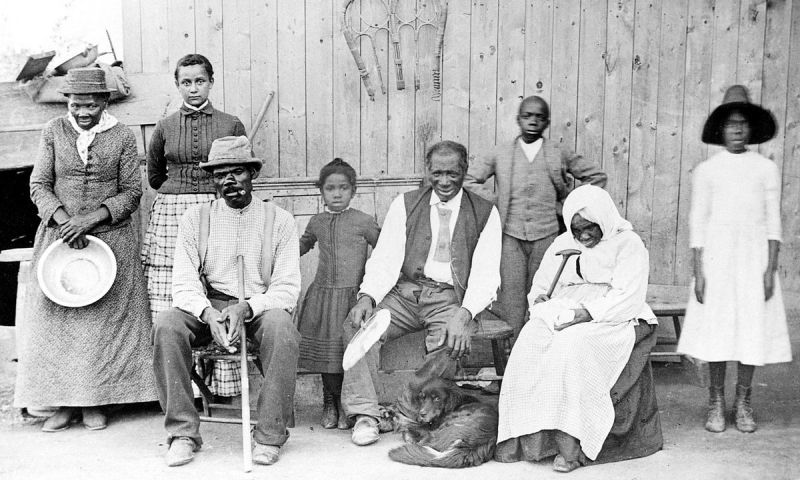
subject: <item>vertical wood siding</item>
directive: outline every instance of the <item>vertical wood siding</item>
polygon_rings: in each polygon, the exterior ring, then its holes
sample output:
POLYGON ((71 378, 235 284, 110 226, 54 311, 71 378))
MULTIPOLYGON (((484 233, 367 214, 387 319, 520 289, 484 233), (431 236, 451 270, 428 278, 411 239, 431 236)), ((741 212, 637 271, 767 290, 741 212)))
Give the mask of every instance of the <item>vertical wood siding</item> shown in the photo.
MULTIPOLYGON (((340 29, 341 0, 123 0, 125 64, 130 72, 171 73, 178 57, 193 50, 209 57, 216 69, 212 101, 250 126, 269 91, 277 93, 253 147, 267 162, 266 175, 285 179, 314 177, 322 165, 338 155, 354 165, 362 177, 400 176, 423 173, 425 149, 440 139, 454 139, 468 146, 472 159, 517 135, 515 116, 519 101, 527 95, 541 95, 552 104, 549 138, 599 161, 610 176, 609 192, 651 249, 651 283, 687 285, 690 275, 687 219, 691 196, 690 178, 693 167, 718 150, 699 142, 703 121, 733 82, 749 87, 752 99, 772 109, 779 121, 779 136, 758 148, 781 167, 783 178, 782 202, 785 239, 781 264, 782 280, 789 291, 800 292, 800 63, 800 2, 781 0, 450 0, 443 56, 441 100, 435 101, 431 72, 436 41, 434 30, 423 28, 419 35, 419 72, 415 72, 413 29, 404 26, 398 34, 406 89, 397 90, 394 50, 389 34, 382 32, 374 38, 380 77, 369 41, 362 37, 359 45, 377 92, 373 101, 367 94, 340 29), (414 85, 415 73, 420 80, 419 90, 414 85)), ((356 0, 354 20, 358 29, 381 18, 385 9, 379 0, 356 0)), ((400 15, 405 18, 416 8, 432 9, 427 0, 400 0, 400 15)))

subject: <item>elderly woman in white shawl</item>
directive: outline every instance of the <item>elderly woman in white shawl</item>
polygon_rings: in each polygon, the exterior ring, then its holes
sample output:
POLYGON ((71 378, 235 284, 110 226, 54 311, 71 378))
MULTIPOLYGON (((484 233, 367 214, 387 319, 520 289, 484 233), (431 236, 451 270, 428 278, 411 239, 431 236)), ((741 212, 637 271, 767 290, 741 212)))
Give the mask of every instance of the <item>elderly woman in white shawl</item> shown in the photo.
POLYGON ((569 223, 568 231, 557 238, 545 254, 529 294, 530 320, 523 329, 511 354, 500 393, 497 460, 507 462, 523 460, 536 461, 555 455, 553 470, 568 472, 591 461, 606 462, 645 456, 659 450, 663 444, 650 367, 646 357, 655 341, 655 316, 645 302, 649 268, 648 252, 629 222, 621 217, 608 193, 594 185, 577 187, 566 199, 563 210, 565 220, 569 223), (556 275, 562 257, 555 254, 566 249, 577 249, 582 253, 569 258, 551 299, 545 293, 556 275))

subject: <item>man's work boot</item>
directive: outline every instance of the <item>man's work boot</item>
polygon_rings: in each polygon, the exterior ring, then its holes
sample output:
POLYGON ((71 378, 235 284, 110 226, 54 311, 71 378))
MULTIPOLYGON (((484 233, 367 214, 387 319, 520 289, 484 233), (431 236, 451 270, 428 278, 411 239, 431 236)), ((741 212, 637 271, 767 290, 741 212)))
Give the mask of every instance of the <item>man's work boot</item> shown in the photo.
POLYGON ((715 433, 721 433, 726 429, 725 412, 724 387, 709 387, 709 405, 707 419, 705 425, 705 430, 715 433))
POLYGON ((736 385, 736 394, 734 406, 735 408, 735 424, 737 429, 742 432, 749 433, 755 432, 758 427, 753 415, 753 410, 750 403, 750 399, 752 388, 740 385, 736 385))
POLYGON ((351 437, 353 443, 360 446, 365 446, 377 442, 379 439, 379 434, 378 421, 372 417, 364 415, 358 415, 351 437))
POLYGON ((184 465, 192 461, 194 457, 194 453, 197 449, 195 441, 188 437, 176 437, 171 443, 166 456, 166 464, 171 467, 184 465))
POLYGON ((255 441, 255 445, 252 456, 254 463, 262 465, 271 465, 277 462, 279 458, 280 448, 279 446, 260 444, 255 441))

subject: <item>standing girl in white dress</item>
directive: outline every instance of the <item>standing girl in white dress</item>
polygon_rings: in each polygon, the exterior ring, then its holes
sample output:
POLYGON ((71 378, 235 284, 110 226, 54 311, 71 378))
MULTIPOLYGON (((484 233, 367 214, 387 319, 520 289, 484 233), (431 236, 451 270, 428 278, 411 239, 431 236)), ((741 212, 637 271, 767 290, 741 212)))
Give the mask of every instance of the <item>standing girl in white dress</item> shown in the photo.
POLYGON ((722 432, 726 429, 724 387, 726 361, 738 361, 735 403, 735 426, 741 432, 754 432, 757 427, 750 403, 752 379, 755 366, 791 361, 791 350, 780 285, 776 274, 781 237, 779 169, 771 160, 747 148, 747 144, 760 144, 772 138, 776 130, 775 119, 769 111, 750 103, 746 88, 737 84, 727 90, 722 104, 711 113, 704 126, 702 141, 709 144, 722 145, 726 149, 698 165, 694 170, 690 219, 690 241, 694 256, 694 289, 688 304, 683 333, 677 351, 708 362, 710 368, 709 407, 705 428, 712 432, 722 432))

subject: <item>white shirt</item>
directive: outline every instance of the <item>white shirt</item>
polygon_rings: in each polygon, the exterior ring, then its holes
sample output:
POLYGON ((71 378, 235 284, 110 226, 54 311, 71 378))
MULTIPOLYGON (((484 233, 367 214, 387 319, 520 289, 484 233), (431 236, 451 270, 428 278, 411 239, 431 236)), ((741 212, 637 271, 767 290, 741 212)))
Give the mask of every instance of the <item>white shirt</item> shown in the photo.
POLYGON ((541 148, 543 143, 543 139, 541 138, 529 144, 525 143, 521 138, 518 141, 529 163, 532 163, 541 148))
MULTIPOLYGON (((378 242, 366 264, 365 275, 360 288, 360 293, 367 294, 379 303, 396 284, 400 276, 406 249, 406 214, 403 194, 393 200, 386 215, 378 242)), ((493 207, 483 230, 480 234, 473 256, 466 290, 462 304, 474 317, 488 306, 495 298, 500 283, 501 227, 497 207, 493 207)), ((453 280, 449 262, 435 262, 433 258, 438 238, 439 222, 437 208, 430 208, 430 215, 432 239, 424 269, 424 274, 433 280, 453 285, 453 280)), ((444 205, 453 211, 450 218, 450 230, 451 240, 460 209, 462 190, 444 205)), ((434 205, 441 202, 435 192, 432 192, 430 204, 434 205)))

